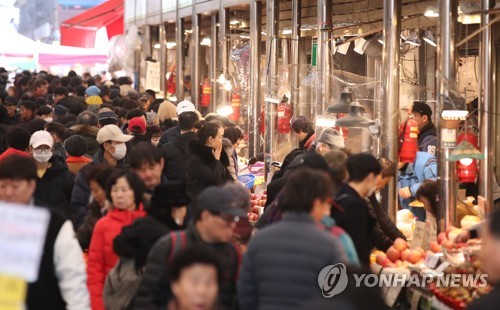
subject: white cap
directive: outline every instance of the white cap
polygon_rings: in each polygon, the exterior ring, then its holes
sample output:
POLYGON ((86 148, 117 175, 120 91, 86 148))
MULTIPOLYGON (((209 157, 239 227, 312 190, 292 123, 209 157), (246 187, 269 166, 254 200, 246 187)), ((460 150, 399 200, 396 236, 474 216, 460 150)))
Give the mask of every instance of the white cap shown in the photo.
POLYGON ((50 133, 46 131, 38 131, 34 133, 33 134, 30 139, 30 146, 34 148, 35 149, 42 145, 46 145, 52 148, 53 146, 53 140, 50 133))
POLYGON ((103 143, 108 141, 121 142, 126 142, 130 141, 133 137, 132 135, 128 135, 124 134, 123 133, 118 126, 110 124, 103 127, 98 131, 97 137, 96 139, 99 144, 103 144, 103 143))
POLYGON ((185 112, 194 112, 196 111, 195 107, 193 103, 187 100, 184 100, 179 103, 176 108, 177 115, 179 115, 185 112))

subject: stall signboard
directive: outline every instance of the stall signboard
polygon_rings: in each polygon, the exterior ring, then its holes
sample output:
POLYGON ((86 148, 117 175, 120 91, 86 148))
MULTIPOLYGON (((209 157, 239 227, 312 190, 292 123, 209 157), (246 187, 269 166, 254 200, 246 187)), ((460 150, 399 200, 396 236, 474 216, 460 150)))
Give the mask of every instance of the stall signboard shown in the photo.
POLYGON ((444 148, 452 148, 456 147, 457 137, 457 129, 455 128, 442 128, 441 131, 441 147, 444 148))
POLYGON ((160 65, 162 65, 158 62, 151 62, 147 61, 146 64, 146 77, 145 88, 153 90, 157 92, 161 91, 161 82, 160 65))

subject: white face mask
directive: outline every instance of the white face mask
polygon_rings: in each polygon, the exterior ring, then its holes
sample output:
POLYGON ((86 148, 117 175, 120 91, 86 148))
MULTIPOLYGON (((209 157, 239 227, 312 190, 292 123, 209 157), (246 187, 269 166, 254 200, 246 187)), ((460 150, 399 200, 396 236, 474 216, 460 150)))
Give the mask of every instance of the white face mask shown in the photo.
POLYGON ((112 155, 116 160, 120 160, 124 158, 126 156, 127 148, 125 144, 126 143, 122 143, 114 145, 115 151, 112 155))
POLYGON ((38 162, 43 163, 45 163, 49 161, 53 154, 51 150, 43 150, 45 151, 39 150, 34 150, 33 154, 33 158, 38 162))
POLYGON ((46 118, 44 119, 47 123, 51 123, 53 120, 53 118, 51 117, 46 118))

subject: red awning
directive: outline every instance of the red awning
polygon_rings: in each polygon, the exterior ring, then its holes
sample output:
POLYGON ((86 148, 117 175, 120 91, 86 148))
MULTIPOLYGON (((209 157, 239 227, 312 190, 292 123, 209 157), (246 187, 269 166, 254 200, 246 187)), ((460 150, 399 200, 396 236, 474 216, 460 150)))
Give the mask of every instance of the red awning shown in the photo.
POLYGON ((61 23, 60 29, 61 33, 61 45, 79 47, 94 48, 96 32, 100 27, 106 27, 107 29, 108 38, 124 33, 124 0, 109 0, 99 5, 94 7, 61 23))

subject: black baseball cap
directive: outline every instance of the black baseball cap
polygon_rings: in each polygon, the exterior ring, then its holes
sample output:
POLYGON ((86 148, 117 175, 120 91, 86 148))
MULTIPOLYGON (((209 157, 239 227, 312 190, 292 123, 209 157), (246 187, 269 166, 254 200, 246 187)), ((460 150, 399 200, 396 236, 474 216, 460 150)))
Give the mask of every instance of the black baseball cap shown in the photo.
POLYGON ((413 102, 412 113, 419 113, 419 114, 428 116, 430 118, 432 115, 432 111, 431 107, 424 102, 422 101, 415 101, 413 102))
POLYGON ((232 186, 227 185, 223 187, 212 186, 207 188, 198 196, 196 206, 197 210, 206 210, 233 216, 237 222, 241 218, 246 218, 247 212, 242 204, 241 200, 242 196, 235 190, 236 184, 230 185, 232 186))

